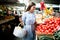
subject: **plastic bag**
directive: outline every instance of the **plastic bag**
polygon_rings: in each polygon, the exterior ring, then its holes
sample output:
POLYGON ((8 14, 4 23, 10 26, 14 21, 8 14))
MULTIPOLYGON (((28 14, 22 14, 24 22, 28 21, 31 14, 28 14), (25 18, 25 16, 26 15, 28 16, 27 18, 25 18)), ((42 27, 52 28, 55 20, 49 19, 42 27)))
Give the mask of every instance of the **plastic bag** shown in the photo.
POLYGON ((20 27, 19 28, 19 24, 17 28, 16 26, 13 32, 13 35, 19 38, 23 38, 26 34, 26 30, 20 27))

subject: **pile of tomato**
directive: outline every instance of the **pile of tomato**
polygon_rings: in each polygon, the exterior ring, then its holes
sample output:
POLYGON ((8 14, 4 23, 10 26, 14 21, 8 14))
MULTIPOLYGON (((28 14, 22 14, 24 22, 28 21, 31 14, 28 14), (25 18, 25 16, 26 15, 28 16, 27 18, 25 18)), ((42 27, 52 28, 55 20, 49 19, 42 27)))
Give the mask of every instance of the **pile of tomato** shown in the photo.
POLYGON ((52 34, 57 30, 60 28, 60 18, 46 18, 44 22, 44 23, 39 24, 36 28, 36 31, 41 34, 52 34), (59 27, 58 28, 58 26, 59 26, 59 27))

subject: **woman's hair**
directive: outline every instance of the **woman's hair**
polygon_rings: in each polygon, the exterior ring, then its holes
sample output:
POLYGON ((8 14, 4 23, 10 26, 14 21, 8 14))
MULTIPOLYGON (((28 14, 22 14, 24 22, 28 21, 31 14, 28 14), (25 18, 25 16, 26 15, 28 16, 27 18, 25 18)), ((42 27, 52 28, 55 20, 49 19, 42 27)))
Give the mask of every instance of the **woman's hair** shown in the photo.
POLYGON ((29 4, 26 11, 29 11, 30 10, 32 6, 37 5, 35 3, 31 2, 31 4, 29 4))

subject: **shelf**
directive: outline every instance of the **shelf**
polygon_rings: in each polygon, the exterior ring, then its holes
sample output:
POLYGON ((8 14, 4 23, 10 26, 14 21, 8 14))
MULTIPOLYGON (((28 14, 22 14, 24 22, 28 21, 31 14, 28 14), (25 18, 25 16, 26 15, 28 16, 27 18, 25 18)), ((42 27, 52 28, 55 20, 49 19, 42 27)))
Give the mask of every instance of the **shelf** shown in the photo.
POLYGON ((12 18, 7 18, 3 20, 0 20, 0 24, 2 24, 10 21, 16 18, 14 17, 10 17, 12 18))

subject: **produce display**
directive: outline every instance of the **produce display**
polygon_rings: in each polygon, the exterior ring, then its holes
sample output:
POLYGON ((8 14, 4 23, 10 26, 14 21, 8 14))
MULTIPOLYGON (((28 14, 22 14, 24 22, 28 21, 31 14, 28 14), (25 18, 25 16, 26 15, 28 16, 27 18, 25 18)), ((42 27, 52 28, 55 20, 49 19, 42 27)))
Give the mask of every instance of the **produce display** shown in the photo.
POLYGON ((51 5, 50 9, 46 8, 45 8, 44 12, 47 16, 48 15, 53 13, 53 9, 51 5))
POLYGON ((60 27, 60 18, 52 17, 54 18, 48 18, 44 19, 44 23, 39 24, 36 28, 36 32, 39 34, 52 34, 57 30, 60 28, 59 25, 60 27))
POLYGON ((40 10, 44 10, 45 9, 45 5, 43 4, 46 4, 42 1, 41 3, 40 1, 41 8, 40 6, 40 10))
POLYGON ((60 30, 59 30, 54 33, 55 40, 60 40, 60 30))
POLYGON ((4 20, 5 19, 10 19, 15 17, 13 16, 5 16, 4 20))
POLYGON ((41 2, 40 3, 41 7, 40 8, 41 11, 44 11, 41 13, 43 13, 42 17, 41 14, 38 18, 37 16, 36 19, 37 24, 39 24, 36 28, 36 34, 53 34, 56 30, 60 30, 60 18, 54 17, 52 15, 54 11, 52 6, 48 9, 44 3, 43 1, 41 2), (40 17, 42 18, 39 18, 40 17))
POLYGON ((36 14, 36 20, 37 24, 42 23, 42 14, 36 14))
POLYGON ((39 40, 54 40, 54 39, 47 36, 43 36, 39 37, 39 40))

